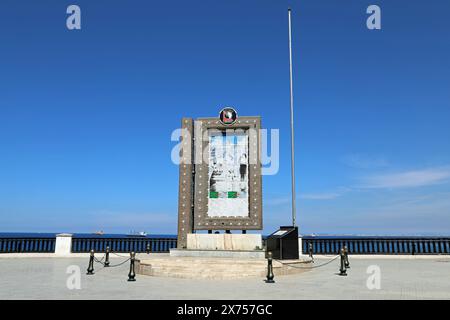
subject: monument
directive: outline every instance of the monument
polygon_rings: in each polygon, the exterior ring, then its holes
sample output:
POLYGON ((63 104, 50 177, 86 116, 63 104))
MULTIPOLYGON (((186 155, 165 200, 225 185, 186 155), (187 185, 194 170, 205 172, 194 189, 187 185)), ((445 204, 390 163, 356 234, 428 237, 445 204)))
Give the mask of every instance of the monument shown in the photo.
POLYGON ((246 234, 247 230, 262 230, 262 183, 260 153, 260 140, 261 118, 257 116, 239 116, 234 108, 228 107, 222 109, 216 118, 182 118, 180 149, 178 217, 178 246, 177 255, 181 249, 192 250, 262 250, 262 240, 260 234, 246 234), (209 233, 199 233, 205 230, 209 233))
POLYGON ((177 249, 171 249, 169 257, 153 257, 137 262, 138 273, 155 276, 222 279, 268 275, 270 270, 277 275, 303 272, 304 268, 297 268, 294 264, 303 263, 299 258, 299 241, 296 223, 294 151, 293 90, 292 72, 291 13, 290 8, 288 12, 289 30, 290 102, 291 129, 292 226, 283 226, 267 238, 268 249, 276 254, 276 259, 272 261, 272 252, 268 253, 268 259, 266 264, 261 234, 247 234, 247 230, 263 230, 262 207, 261 142, 261 118, 257 116, 239 116, 233 107, 224 107, 217 117, 192 119, 187 117, 182 119, 180 147, 177 249), (286 264, 278 260, 292 260, 286 264))
MULTIPOLYGON (((170 256, 152 255, 145 259, 137 261, 137 273, 153 276, 188 278, 229 279, 244 277, 263 277, 268 275, 268 264, 260 233, 246 233, 250 230, 263 230, 262 203, 261 132, 261 118, 257 116, 239 116, 233 107, 224 107, 216 117, 194 119, 190 118, 182 118, 182 122, 179 147, 179 179, 177 248, 170 249, 170 256)), ((271 261, 274 274, 283 275, 303 272, 305 270, 294 265, 305 262, 290 253, 298 249, 297 230, 294 226, 294 232, 288 231, 271 242, 273 249, 279 253, 279 259, 295 259, 286 264, 277 260, 271 261)))

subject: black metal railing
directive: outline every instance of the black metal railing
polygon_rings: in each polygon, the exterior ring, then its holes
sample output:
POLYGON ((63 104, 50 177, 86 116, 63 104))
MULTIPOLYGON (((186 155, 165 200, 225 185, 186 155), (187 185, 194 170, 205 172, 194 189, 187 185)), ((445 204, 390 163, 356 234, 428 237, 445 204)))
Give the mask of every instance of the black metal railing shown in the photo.
POLYGON ((338 254, 341 247, 346 246, 349 254, 376 254, 409 255, 440 254, 450 254, 450 237, 382 237, 378 236, 368 237, 346 237, 308 236, 302 236, 302 252, 307 254, 311 244, 313 254, 338 254))
MULTIPOLYGON (((450 237, 405 237, 361 236, 354 237, 338 236, 302 236, 302 252, 307 254, 311 243, 313 254, 337 254, 342 246, 347 246, 349 254, 381 254, 404 255, 450 254, 450 237)), ((98 252, 104 252, 107 246, 114 252, 146 252, 148 247, 150 252, 168 252, 172 248, 176 248, 177 240, 175 236, 159 237, 125 237, 81 236, 73 235, 71 252, 76 253, 88 252, 92 249, 98 252)), ((22 236, 18 237, 10 236, 0 236, 0 253, 54 253, 56 241, 55 236, 22 236)))
MULTIPOLYGON (((104 252, 108 245, 112 252, 146 252, 148 247, 150 252, 168 252, 172 248, 176 248, 177 244, 177 238, 169 236, 165 237, 144 237, 140 238, 121 236, 108 237, 96 236, 79 236, 75 235, 72 239, 72 245, 71 252, 76 253, 88 252, 92 249, 98 252, 104 252)), ((30 234, 26 236, 6 236, 0 235, 0 253, 54 253, 56 244, 56 236, 38 236, 30 234)))
POLYGON ((75 253, 89 252, 92 249, 97 252, 104 252, 108 246, 112 252, 146 252, 148 247, 150 252, 155 252, 159 253, 164 252, 169 252, 169 250, 177 246, 177 238, 145 238, 147 237, 139 238, 102 238, 98 237, 88 238, 82 237, 84 238, 72 238, 72 247, 71 251, 75 253))
POLYGON ((55 251, 55 246, 56 238, 15 238, 17 237, 6 238, 0 237, 0 253, 51 253, 55 251))

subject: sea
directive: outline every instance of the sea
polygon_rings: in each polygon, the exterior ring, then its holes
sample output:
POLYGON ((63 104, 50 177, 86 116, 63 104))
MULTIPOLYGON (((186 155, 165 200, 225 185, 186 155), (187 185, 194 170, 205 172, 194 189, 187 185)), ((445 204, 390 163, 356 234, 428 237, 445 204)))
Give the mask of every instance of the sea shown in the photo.
MULTIPOLYGON (((380 239, 399 238, 419 238, 423 239, 430 238, 430 239, 443 237, 447 238, 450 235, 426 234, 409 234, 387 235, 365 235, 361 234, 357 235, 353 234, 308 234, 306 235, 302 235, 303 238, 337 239, 347 238, 345 239, 372 238, 380 239)), ((148 234, 143 236, 132 234, 120 234, 118 233, 114 234, 76 233, 72 233, 74 238, 125 238, 129 237, 148 238, 154 238, 177 239, 177 234, 148 234)), ((20 233, 16 232, 0 232, 0 238, 54 238, 58 233, 54 233, 24 232, 20 233)), ((269 235, 263 235, 264 239, 269 235)))
MULTIPOLYGON (((132 237, 147 238, 177 238, 177 235, 163 234, 147 234, 146 236, 142 236, 131 234, 106 234, 84 233, 72 233, 74 238, 121 238, 132 237)), ((54 238, 58 233, 41 233, 37 232, 31 233, 23 232, 25 233, 9 232, 0 232, 0 238, 54 238)))

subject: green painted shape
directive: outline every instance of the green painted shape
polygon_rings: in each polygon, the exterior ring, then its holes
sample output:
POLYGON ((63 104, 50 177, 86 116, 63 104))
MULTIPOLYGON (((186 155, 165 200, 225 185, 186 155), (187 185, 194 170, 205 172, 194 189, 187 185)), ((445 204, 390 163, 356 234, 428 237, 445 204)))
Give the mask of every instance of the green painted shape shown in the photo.
POLYGON ((219 197, 219 193, 217 192, 212 191, 209 193, 209 197, 212 198, 217 198, 219 197))
POLYGON ((229 191, 228 194, 228 198, 237 198, 237 192, 235 191, 229 191))

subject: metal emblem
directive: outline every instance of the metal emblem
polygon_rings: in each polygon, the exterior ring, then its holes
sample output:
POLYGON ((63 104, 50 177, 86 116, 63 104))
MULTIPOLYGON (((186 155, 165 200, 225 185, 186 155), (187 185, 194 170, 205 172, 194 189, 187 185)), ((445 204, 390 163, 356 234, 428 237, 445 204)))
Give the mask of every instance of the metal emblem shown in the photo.
POLYGON ((221 123, 225 125, 232 125, 237 119, 237 112, 231 107, 227 107, 223 109, 222 109, 219 116, 221 123))

